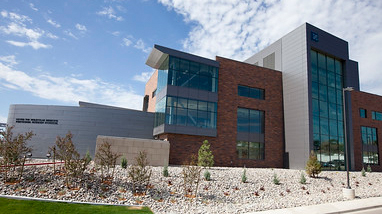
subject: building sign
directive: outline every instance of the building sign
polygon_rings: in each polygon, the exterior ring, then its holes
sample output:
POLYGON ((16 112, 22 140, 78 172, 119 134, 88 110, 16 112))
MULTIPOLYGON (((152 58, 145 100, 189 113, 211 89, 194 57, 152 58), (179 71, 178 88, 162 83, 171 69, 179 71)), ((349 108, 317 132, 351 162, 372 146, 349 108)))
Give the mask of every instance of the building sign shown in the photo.
POLYGON ((38 119, 22 118, 16 118, 16 123, 21 123, 38 124, 47 124, 58 125, 58 120, 50 119, 38 119))
POLYGON ((319 41, 319 37, 317 33, 313 32, 311 32, 311 40, 317 42, 319 41))

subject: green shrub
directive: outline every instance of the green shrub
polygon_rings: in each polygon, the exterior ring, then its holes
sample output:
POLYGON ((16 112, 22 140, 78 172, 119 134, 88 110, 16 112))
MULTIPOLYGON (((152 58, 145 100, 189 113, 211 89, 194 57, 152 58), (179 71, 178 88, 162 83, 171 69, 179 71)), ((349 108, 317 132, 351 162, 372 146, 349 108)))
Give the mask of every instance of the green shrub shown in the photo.
POLYGON ((247 181, 246 170, 244 167, 243 173, 241 179, 243 183, 246 183, 247 181))
POLYGON ((124 169, 128 168, 127 167, 128 162, 126 158, 126 157, 123 156, 121 160, 121 167, 124 169))
POLYGON ((372 172, 371 166, 369 164, 367 167, 367 172, 370 173, 372 172))
POLYGON ((280 183, 280 182, 276 173, 274 173, 273 178, 273 182, 275 185, 279 185, 280 183))
POLYGON ((321 171, 321 165, 318 161, 315 153, 313 152, 315 151, 311 151, 306 167, 306 173, 311 177, 316 178, 321 171))
POLYGON ((92 160, 92 158, 89 151, 87 151, 84 158, 85 164, 86 165, 88 165, 92 160))
POLYGON ((363 167, 361 171, 361 175, 364 177, 366 177, 366 173, 364 167, 363 167))
POLYGON ((213 157, 212 152, 210 149, 210 145, 208 141, 209 140, 205 140, 200 148, 198 152, 198 166, 208 167, 212 167, 214 163, 214 155, 213 157))
POLYGON ((301 172, 300 179, 300 184, 306 184, 306 180, 305 176, 303 172, 301 172))
POLYGON ((164 177, 168 177, 169 175, 168 169, 168 165, 167 164, 163 167, 162 174, 164 177))
POLYGON ((204 173, 204 177, 206 181, 210 181, 211 177, 211 175, 209 171, 207 169, 204 173))

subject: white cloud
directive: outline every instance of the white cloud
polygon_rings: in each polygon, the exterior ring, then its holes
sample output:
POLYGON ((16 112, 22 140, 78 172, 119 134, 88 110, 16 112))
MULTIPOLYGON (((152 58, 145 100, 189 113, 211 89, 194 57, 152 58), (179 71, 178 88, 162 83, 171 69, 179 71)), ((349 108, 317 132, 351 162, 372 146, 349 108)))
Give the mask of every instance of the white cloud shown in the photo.
POLYGON ((128 38, 123 38, 123 45, 127 47, 131 45, 132 43, 132 41, 128 38))
POLYGON ((86 26, 82 25, 77 23, 75 26, 79 31, 83 31, 83 32, 87 31, 87 30, 86 26))
POLYGON ((134 46, 135 48, 140 50, 144 52, 145 53, 149 53, 151 49, 152 48, 146 47, 146 46, 142 39, 139 39, 134 46))
POLYGON ((32 10, 37 11, 39 10, 33 5, 35 4, 31 3, 29 5, 32 10))
POLYGON ((25 25, 28 23, 32 23, 32 21, 29 17, 10 12, 4 11, 1 12, 1 16, 10 20, 7 26, 0 26, 0 31, 8 35, 12 35, 25 38, 29 40, 28 42, 24 42, 9 40, 7 42, 12 45, 20 47, 24 47, 29 46, 35 49, 46 48, 50 48, 52 45, 44 44, 38 41, 44 34, 49 38, 53 38, 53 34, 47 34, 42 30, 38 28, 29 28, 25 25))
POLYGON ((349 52, 351 58, 359 62, 361 86, 373 93, 382 94, 382 87, 376 87, 382 85, 382 79, 379 72, 382 65, 380 50, 382 49, 382 1, 367 0, 363 1, 331 0, 312 1, 290 0, 262 0, 258 1, 248 0, 237 1, 225 0, 212 0, 198 1, 197 5, 194 1, 173 0, 158 0, 164 5, 182 15, 186 23, 192 23, 188 37, 182 41, 185 51, 212 58, 218 55, 240 60, 244 60, 283 36, 292 30, 306 22, 310 23, 349 42, 349 52))
POLYGON ((7 18, 15 22, 24 23, 22 22, 27 22, 32 23, 32 18, 31 20, 28 16, 17 14, 12 12, 8 12, 4 10, 3 9, 0 13, 2 17, 7 18))
POLYGON ((111 83, 105 82, 97 78, 95 79, 80 79, 73 77, 57 77, 49 75, 32 76, 22 71, 15 70, 11 67, 0 62, 0 85, 7 88, 20 90, 23 91, 28 92, 38 97, 51 100, 55 100, 68 103, 76 103, 79 101, 84 101, 100 103, 135 109, 141 109, 142 96, 138 95, 131 89, 126 89, 122 86, 111 83))
POLYGON ((148 81, 154 72, 155 71, 150 71, 152 72, 142 72, 142 73, 138 75, 134 75, 133 78, 133 80, 145 83, 148 81))
POLYGON ((7 66, 12 67, 15 65, 19 64, 18 63, 15 58, 15 55, 9 55, 7 56, 0 56, 0 61, 6 64, 7 66))
POLYGON ((103 9, 102 10, 97 12, 96 14, 101 16, 105 16, 109 18, 110 19, 114 19, 118 21, 123 21, 123 17, 121 16, 117 16, 115 10, 114 11, 113 7, 109 6, 110 7, 103 7, 103 9))
POLYGON ((60 28, 62 26, 60 24, 56 22, 51 19, 48 19, 47 22, 53 26, 57 28, 60 28))
POLYGON ((46 32, 46 37, 53 39, 58 39, 59 37, 49 32, 47 34, 46 32))
POLYGON ((73 34, 70 30, 65 30, 64 33, 69 36, 77 40, 78 40, 78 37, 73 34))
POLYGON ((36 50, 42 48, 51 48, 51 45, 48 45, 41 43, 37 41, 23 42, 8 40, 7 43, 8 43, 15 46, 20 47, 24 47, 29 46, 36 50))
POLYGON ((115 36, 119 36, 120 34, 120 32, 118 31, 113 31, 115 32, 110 33, 115 36))

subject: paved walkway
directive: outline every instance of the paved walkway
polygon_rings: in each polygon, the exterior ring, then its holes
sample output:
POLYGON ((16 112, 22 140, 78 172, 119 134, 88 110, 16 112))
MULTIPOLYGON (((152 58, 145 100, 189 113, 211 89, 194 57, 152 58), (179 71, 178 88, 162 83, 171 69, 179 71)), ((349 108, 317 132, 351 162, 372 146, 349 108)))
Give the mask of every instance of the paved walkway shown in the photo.
POLYGON ((348 201, 339 202, 323 204, 308 206, 291 208, 272 210, 265 211, 259 212, 252 212, 250 213, 263 214, 324 214, 322 213, 329 214, 341 213, 358 214, 367 214, 382 213, 382 197, 373 197, 375 198, 360 199, 356 199, 348 201))

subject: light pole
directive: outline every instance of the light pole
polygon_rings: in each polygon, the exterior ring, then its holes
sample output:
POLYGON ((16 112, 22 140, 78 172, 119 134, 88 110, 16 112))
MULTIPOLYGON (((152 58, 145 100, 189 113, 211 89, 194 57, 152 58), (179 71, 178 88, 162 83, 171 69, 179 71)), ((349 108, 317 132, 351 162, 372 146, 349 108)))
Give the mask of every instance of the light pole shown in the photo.
POLYGON ((344 198, 345 197, 349 199, 353 199, 355 198, 355 194, 354 190, 352 190, 350 186, 349 171, 349 148, 347 140, 346 117, 345 95, 345 91, 349 91, 349 92, 354 90, 353 87, 345 87, 347 88, 343 88, 342 92, 343 96, 343 112, 344 130, 344 134, 345 152, 345 157, 347 176, 347 187, 343 189, 344 198))

